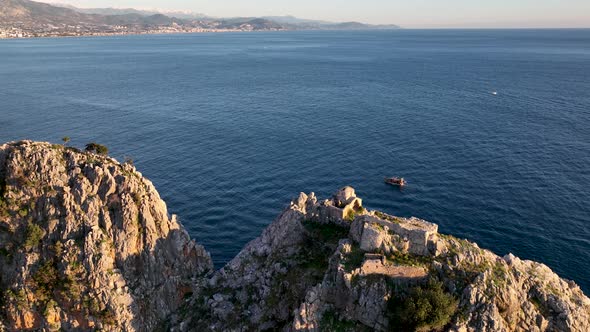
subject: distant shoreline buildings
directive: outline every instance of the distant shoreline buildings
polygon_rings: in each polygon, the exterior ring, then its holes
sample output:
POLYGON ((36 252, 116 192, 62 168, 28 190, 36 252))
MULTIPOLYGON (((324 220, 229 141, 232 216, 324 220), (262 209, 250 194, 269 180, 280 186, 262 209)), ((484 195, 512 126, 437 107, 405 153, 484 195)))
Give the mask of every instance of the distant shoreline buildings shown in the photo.
POLYGON ((268 31, 301 30, 355 30, 378 29, 395 29, 400 27, 393 25, 372 25, 355 22, 336 23, 299 19, 292 17, 248 17, 228 18, 188 17, 180 18, 167 16, 161 13, 145 12, 130 9, 126 11, 110 9, 100 13, 89 13, 77 8, 64 8, 27 0, 7 0, 0 3, 0 39, 19 38, 66 37, 123 35, 184 33, 223 32, 268 31))
POLYGON ((277 28, 257 29, 248 25, 232 29, 222 28, 185 27, 180 25, 170 26, 161 26, 140 28, 136 27, 118 26, 106 26, 100 27, 79 25, 77 26, 61 26, 63 27, 49 26, 35 27, 31 28, 10 26, 6 27, 0 26, 0 39, 46 38, 55 37, 69 37, 102 36, 134 35, 151 34, 169 34, 192 33, 209 33, 232 32, 271 31, 283 31, 288 29, 277 28))

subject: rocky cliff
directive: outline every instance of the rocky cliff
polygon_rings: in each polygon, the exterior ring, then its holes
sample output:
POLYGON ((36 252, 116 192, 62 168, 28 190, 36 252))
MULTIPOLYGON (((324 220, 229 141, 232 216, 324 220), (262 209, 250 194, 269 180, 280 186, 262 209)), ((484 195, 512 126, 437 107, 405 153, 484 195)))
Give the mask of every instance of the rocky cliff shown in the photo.
POLYGON ((46 143, 20 142, 0 146, 0 256, 1 326, 9 330, 37 329, 50 330, 107 330, 116 331, 151 330, 179 306, 184 297, 190 295, 195 279, 212 269, 210 255, 192 241, 175 217, 168 214, 166 206, 151 183, 145 179, 129 164, 120 164, 110 158, 46 143))
POLYGON ((159 329, 177 331, 430 331, 590 331, 590 301, 575 283, 560 278, 543 264, 521 260, 511 255, 500 257, 470 242, 439 233, 437 225, 415 218, 402 218, 366 209, 351 187, 344 188, 328 199, 319 201, 314 194, 300 194, 259 237, 251 242, 221 270, 214 272, 208 252, 191 241, 175 216, 170 216, 151 183, 129 164, 120 164, 110 158, 46 143, 19 142, 0 146, 0 329, 148 331, 159 329))
POLYGON ((590 331, 590 301, 574 282, 561 279, 544 264, 521 260, 511 255, 500 257, 470 242, 438 233, 438 225, 414 218, 407 219, 366 210, 352 188, 346 187, 327 200, 319 202, 314 194, 302 194, 256 239, 246 246, 236 258, 210 278, 208 283, 192 300, 182 315, 178 316, 171 326, 179 331, 259 331, 270 330, 293 331, 439 331, 590 331))

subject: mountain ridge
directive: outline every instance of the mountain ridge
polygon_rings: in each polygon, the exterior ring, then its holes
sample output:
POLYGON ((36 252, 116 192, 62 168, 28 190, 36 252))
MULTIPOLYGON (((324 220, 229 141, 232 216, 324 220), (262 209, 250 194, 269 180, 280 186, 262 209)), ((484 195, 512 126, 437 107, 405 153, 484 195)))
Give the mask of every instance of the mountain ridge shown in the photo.
POLYGON ((265 31, 298 30, 391 29, 399 27, 393 25, 389 26, 374 26, 356 22, 342 23, 332 23, 320 21, 298 19, 293 17, 250 17, 214 18, 199 14, 190 14, 179 12, 163 12, 146 10, 105 8, 82 9, 71 6, 63 7, 27 0, 0 0, 0 38, 41 37, 103 35, 124 34, 157 33, 223 32, 228 31, 265 31))

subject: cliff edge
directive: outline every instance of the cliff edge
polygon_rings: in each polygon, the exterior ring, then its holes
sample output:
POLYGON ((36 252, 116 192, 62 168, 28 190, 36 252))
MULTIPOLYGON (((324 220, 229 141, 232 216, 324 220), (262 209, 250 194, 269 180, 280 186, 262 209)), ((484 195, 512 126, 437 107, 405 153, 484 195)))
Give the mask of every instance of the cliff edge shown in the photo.
POLYGON ((193 242, 175 216, 171 216, 153 186, 129 163, 121 164, 111 158, 58 145, 24 141, 0 145, 0 331, 28 330, 189 331, 578 331, 590 331, 590 301, 574 282, 562 279, 543 264, 519 259, 512 255, 501 257, 470 242, 438 233, 438 225, 416 218, 404 218, 366 209, 353 188, 344 187, 328 199, 320 200, 313 194, 300 194, 257 239, 252 241, 222 269, 213 272, 210 256, 203 247, 193 242))
POLYGON ((1 305, 0 320, 7 330, 41 329, 46 330, 108 330, 115 331, 152 330, 182 303, 182 298, 191 293, 194 280, 212 269, 211 256, 200 246, 195 244, 175 217, 168 214, 166 206, 151 183, 145 179, 129 164, 121 164, 108 157, 51 144, 24 141, 0 146, 0 291, 1 305))
POLYGON ((403 218, 365 209, 353 188, 345 187, 331 198, 319 202, 314 194, 301 194, 259 237, 247 245, 237 257, 210 278, 208 284, 193 299, 172 329, 183 331, 415 331, 590 331, 590 301, 574 282, 562 279, 543 264, 519 259, 511 254, 501 257, 470 242, 438 233, 438 225, 415 218, 403 218))

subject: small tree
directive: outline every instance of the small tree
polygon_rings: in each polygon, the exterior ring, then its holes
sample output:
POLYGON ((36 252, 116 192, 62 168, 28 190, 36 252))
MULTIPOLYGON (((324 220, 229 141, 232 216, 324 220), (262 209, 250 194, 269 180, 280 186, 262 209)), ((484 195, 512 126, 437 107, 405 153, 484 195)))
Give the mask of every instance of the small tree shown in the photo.
POLYGON ((101 155, 107 155, 108 153, 108 149, 106 146, 92 142, 93 143, 88 143, 85 148, 86 151, 89 152, 95 153, 101 155))
POLYGON ((458 306, 458 302, 456 298, 445 291, 442 282, 432 278, 427 285, 413 288, 406 296, 392 298, 389 303, 389 312, 392 318, 391 323, 392 330, 424 331, 439 330, 449 323, 457 310, 458 306))
POLYGON ((38 225, 33 223, 29 223, 26 229, 24 241, 24 245, 25 249, 30 250, 35 248, 38 246, 45 234, 44 230, 38 225))
POLYGON ((67 143, 70 141, 70 137, 68 136, 66 136, 62 138, 62 140, 64 144, 64 146, 68 144, 67 143))

